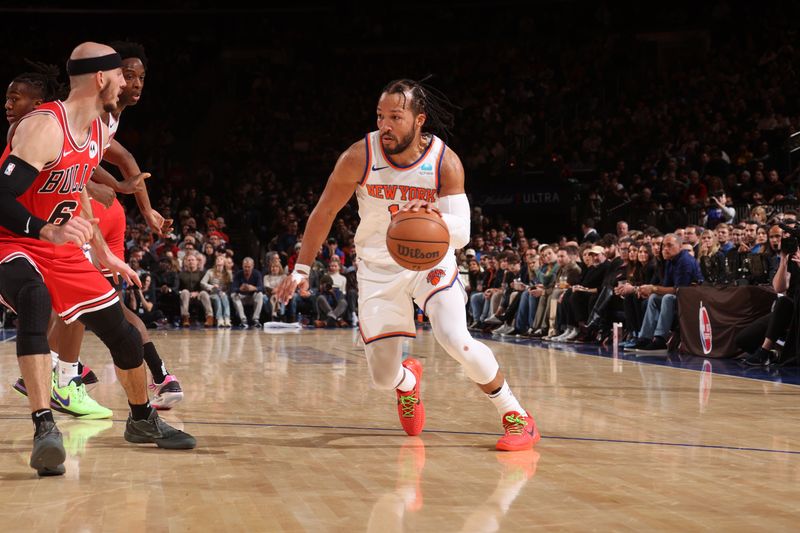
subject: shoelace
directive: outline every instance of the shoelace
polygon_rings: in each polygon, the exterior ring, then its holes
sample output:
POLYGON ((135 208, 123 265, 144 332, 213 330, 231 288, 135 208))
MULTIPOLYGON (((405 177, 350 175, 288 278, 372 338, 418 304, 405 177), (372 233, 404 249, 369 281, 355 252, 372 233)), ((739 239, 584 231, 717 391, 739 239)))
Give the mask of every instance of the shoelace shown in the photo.
POLYGON ((403 411, 403 417, 414 417, 414 406, 420 401, 413 395, 403 395, 399 397, 400 404, 403 411))
POLYGON ((522 434, 524 429, 527 425, 527 421, 524 420, 521 416, 517 415, 506 415, 504 419, 504 424, 506 431, 506 433, 520 435, 522 434))

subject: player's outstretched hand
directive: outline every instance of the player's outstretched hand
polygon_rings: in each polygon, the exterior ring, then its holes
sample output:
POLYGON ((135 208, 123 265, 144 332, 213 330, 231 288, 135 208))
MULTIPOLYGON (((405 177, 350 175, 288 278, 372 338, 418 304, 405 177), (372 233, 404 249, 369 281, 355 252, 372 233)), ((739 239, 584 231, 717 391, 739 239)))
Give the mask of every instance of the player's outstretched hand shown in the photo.
POLYGON ((132 176, 118 183, 118 191, 123 194, 133 194, 144 189, 144 180, 152 176, 150 173, 145 172, 134 176, 132 176))
POLYGON ((137 273, 124 262, 112 254, 110 254, 101 260, 102 265, 111 271, 115 284, 118 284, 120 275, 130 286, 132 284, 138 287, 142 286, 141 281, 137 273))
POLYGON ((438 208, 434 206, 430 203, 424 200, 420 199, 416 199, 410 201, 404 205, 401 209, 401 211, 408 211, 417 212, 421 209, 425 209, 429 213, 433 212, 437 214, 441 217, 441 213, 438 208))
POLYGON ((88 220, 81 217, 73 217, 62 225, 57 226, 53 224, 48 224, 43 227, 40 232, 40 239, 58 245, 62 245, 71 242, 80 247, 85 243, 90 241, 93 236, 93 225, 100 221, 96 218, 88 220))
POLYGON ((298 280, 296 276, 290 275, 283 279, 275 290, 276 298, 282 303, 287 304, 292 297, 296 289, 300 287, 301 289, 308 288, 308 280, 305 276, 303 279, 298 280))

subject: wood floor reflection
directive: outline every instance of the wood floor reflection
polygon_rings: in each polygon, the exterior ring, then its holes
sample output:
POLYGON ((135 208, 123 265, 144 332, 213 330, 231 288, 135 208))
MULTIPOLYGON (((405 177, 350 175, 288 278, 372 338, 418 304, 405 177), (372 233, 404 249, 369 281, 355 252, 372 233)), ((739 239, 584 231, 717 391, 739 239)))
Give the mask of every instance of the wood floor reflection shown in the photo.
POLYGON ((713 363, 705 373, 489 341, 518 397, 534 413, 544 437, 533 452, 501 453, 492 450, 501 426, 493 407, 425 330, 408 347, 424 364, 423 396, 427 414, 427 430, 419 437, 408 437, 399 429, 393 395, 370 387, 365 359, 354 330, 287 332, 193 330, 159 332, 153 337, 171 372, 177 375, 187 395, 183 403, 163 417, 198 437, 196 451, 169 451, 127 444, 122 438, 127 407, 106 352, 94 336, 87 335, 83 358, 101 378, 91 395, 116 413, 113 421, 81 421, 57 415, 68 452, 66 476, 39 480, 28 466, 32 428, 26 402, 10 388, 18 374, 13 341, 0 343, 0 519, 22 531, 362 531, 385 533, 399 531, 660 530, 794 530, 800 518, 800 436, 798 387, 713 374, 713 363))

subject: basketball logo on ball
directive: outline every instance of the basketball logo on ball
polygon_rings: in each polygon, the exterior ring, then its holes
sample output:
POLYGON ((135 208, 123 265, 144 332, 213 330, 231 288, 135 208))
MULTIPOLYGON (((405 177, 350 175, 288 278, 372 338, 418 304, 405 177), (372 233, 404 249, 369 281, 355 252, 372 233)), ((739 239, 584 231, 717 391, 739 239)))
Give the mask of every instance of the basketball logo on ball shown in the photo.
POLYGON ((418 212, 406 211, 401 211, 394 215, 387 231, 386 241, 389 252, 395 262, 407 269, 417 271, 429 269, 441 262, 446 256, 450 240, 448 228, 439 214, 422 209, 418 212))

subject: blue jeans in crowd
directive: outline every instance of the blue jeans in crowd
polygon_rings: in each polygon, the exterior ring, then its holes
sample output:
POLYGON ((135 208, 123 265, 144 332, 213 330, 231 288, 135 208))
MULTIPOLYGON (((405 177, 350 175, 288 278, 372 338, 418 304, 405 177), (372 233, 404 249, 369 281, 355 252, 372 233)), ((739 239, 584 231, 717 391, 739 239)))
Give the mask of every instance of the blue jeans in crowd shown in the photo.
POLYGON ((672 329, 673 321, 675 317, 676 295, 672 294, 662 295, 651 294, 648 299, 646 311, 639 334, 639 339, 652 339, 657 336, 667 340, 669 334, 672 329))
POLYGON ((216 318, 218 325, 222 319, 230 319, 230 301, 227 293, 221 292, 214 292, 210 296, 213 306, 216 311, 216 318))
POLYGON ((486 298, 483 292, 474 292, 470 298, 470 304, 472 312, 473 320, 478 322, 482 322, 488 318, 490 312, 491 300, 486 298))
POLYGON ((525 332, 532 327, 532 324, 535 317, 539 301, 539 298, 532 295, 525 289, 520 296, 521 299, 515 319, 515 329, 519 332, 525 332))

